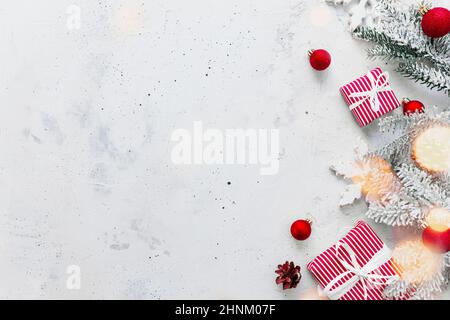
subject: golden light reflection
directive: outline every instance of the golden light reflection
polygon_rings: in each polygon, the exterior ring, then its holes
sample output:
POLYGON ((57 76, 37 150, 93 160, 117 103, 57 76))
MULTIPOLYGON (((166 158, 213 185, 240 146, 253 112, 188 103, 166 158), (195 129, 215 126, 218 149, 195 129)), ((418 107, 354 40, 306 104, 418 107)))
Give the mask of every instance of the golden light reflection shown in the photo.
POLYGON ((450 170, 450 127, 445 125, 436 125, 423 130, 414 140, 412 146, 412 157, 420 167, 433 173, 444 172, 450 170))
POLYGON ((362 192, 368 201, 382 201, 390 192, 397 192, 400 188, 400 184, 398 178, 393 171, 391 166, 387 161, 380 157, 376 156, 371 156, 357 161, 355 164, 355 174, 352 178, 353 182, 359 185, 362 192))
POLYGON ((325 295, 321 295, 319 294, 318 289, 316 289, 310 288, 312 289, 308 289, 302 292, 299 297, 300 300, 328 300, 328 299, 325 295))
POLYGON ((394 261, 399 265, 402 270, 401 278, 412 283, 420 283, 428 280, 436 274, 440 267, 442 256, 432 252, 423 244, 421 240, 410 240, 399 244, 393 251, 392 256, 394 261))
POLYGON ((443 232, 450 228, 450 212, 446 209, 437 207, 432 209, 428 212, 428 213, 426 217, 426 221, 429 227, 436 231, 441 232, 443 232))

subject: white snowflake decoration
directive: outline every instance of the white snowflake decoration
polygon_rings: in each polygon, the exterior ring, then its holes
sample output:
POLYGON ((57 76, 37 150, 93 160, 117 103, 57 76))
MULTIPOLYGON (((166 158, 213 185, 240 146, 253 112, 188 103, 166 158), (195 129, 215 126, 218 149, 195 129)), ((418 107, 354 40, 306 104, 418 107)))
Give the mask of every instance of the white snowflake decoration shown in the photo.
MULTIPOLYGON (((355 167, 355 161, 361 160, 368 152, 368 145, 360 136, 355 143, 354 154, 354 159, 348 161, 344 161, 340 160, 331 165, 330 168, 337 176, 342 176, 346 181, 352 182, 352 177, 356 175, 357 171, 355 167)), ((349 184, 341 195, 341 199, 339 204, 341 207, 353 204, 354 202, 362 197, 361 185, 354 183, 349 184)))
POLYGON ((373 25, 375 20, 376 20, 376 16, 374 8, 378 0, 327 0, 326 2, 335 6, 342 6, 348 15, 348 24, 349 30, 353 32, 357 27, 364 24, 367 25, 373 25))

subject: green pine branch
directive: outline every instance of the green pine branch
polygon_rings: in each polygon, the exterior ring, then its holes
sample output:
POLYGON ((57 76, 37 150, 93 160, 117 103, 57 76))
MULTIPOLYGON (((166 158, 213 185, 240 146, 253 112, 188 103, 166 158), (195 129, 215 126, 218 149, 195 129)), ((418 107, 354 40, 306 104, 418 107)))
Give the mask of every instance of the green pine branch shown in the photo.
POLYGON ((422 84, 426 85, 429 89, 434 89, 445 92, 450 97, 450 75, 445 73, 441 70, 428 66, 423 63, 414 61, 407 61, 399 63, 399 64, 396 70, 404 76, 422 84))
POLYGON ((415 58, 419 57, 414 49, 408 46, 404 45, 398 43, 387 35, 372 28, 361 26, 356 28, 354 32, 354 36, 362 40, 376 43, 377 45, 373 48, 368 51, 370 57, 375 57, 379 56, 384 58, 388 60, 391 59, 402 59, 415 58))
POLYGON ((397 71, 406 77, 425 85, 429 88, 444 92, 450 96, 450 35, 435 39, 428 38, 421 29, 421 21, 422 17, 419 13, 418 6, 411 6, 407 9, 402 8, 399 3, 393 0, 380 0, 376 9, 381 18, 378 25, 374 27, 360 26, 354 32, 354 36, 359 39, 374 43, 374 46, 368 50, 368 58, 377 58, 385 61, 398 63, 397 71))

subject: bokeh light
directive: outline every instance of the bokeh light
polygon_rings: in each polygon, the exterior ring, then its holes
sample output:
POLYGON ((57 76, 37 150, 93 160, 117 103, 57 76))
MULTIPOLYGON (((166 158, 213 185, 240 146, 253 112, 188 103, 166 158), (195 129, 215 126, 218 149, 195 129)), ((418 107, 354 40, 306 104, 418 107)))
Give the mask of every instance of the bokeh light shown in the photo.
POLYGON ((450 127, 443 125, 435 125, 425 129, 414 139, 412 148, 413 152, 412 157, 420 167, 433 173, 444 172, 450 170, 450 127))
POLYGON ((443 232, 450 228, 450 212, 446 209, 438 207, 436 207, 431 209, 428 213, 426 217, 426 221, 429 227, 436 231, 441 232, 443 232))
POLYGON ((355 164, 355 174, 352 178, 353 182, 359 185, 362 192, 368 201, 382 201, 389 193, 397 192, 400 188, 400 183, 391 166, 387 161, 380 157, 376 156, 371 156, 357 161, 355 164))
POLYGON ((411 240, 400 243, 393 251, 392 256, 394 262, 398 264, 402 271, 401 277, 405 280, 416 284, 431 279, 439 270, 442 258, 439 254, 434 253, 423 244, 421 240, 411 240))
POLYGON ((313 26, 318 27, 323 27, 329 24, 331 20, 332 15, 331 14, 330 9, 327 5, 323 4, 318 4, 311 8, 309 12, 309 21, 313 26))

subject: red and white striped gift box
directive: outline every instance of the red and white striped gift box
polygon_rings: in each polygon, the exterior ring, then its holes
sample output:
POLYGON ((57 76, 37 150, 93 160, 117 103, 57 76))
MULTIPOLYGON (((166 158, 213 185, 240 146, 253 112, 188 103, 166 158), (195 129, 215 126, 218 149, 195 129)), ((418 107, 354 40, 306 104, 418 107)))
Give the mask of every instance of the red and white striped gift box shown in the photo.
MULTIPOLYGON (((360 220, 353 229, 336 244, 332 246, 323 252, 307 265, 308 270, 310 270, 319 283, 322 289, 329 287, 329 291, 337 291, 345 287, 339 295, 328 295, 330 299, 345 300, 383 300, 382 293, 390 280, 394 281, 400 273, 400 269, 392 260, 389 253, 387 258, 379 261, 377 269, 371 270, 366 268, 368 263, 372 263, 375 257, 379 255, 382 251, 387 249, 385 245, 368 224, 360 220), (356 260, 358 265, 368 273, 368 277, 377 277, 377 285, 373 285, 364 278, 359 277, 348 269, 350 265, 355 264, 356 260), (351 254, 354 254, 355 261, 352 262, 351 254), (349 286, 347 285, 352 281, 353 285, 349 286)), ((359 274, 361 272, 353 271, 359 274)))
POLYGON ((365 75, 341 87, 340 90, 346 102, 350 108, 358 123, 362 127, 370 123, 374 120, 391 111, 397 108, 400 104, 394 92, 390 87, 389 80, 389 76, 387 72, 384 72, 378 67, 369 72, 365 75))

